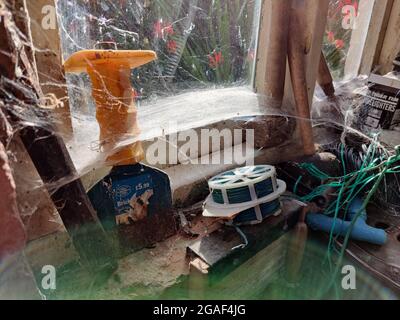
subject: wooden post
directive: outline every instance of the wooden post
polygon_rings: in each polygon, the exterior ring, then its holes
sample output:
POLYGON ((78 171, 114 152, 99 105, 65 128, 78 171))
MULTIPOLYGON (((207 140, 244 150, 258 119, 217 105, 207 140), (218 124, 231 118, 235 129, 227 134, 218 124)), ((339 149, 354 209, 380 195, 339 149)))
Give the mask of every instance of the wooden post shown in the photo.
POLYGON ((15 183, 9 163, 5 145, 10 141, 12 134, 11 128, 1 108, 3 107, 0 103, 0 204, 0 299, 41 299, 33 274, 22 252, 26 243, 26 234, 17 205, 17 199, 15 183))
MULTIPOLYGON (((287 6, 291 6, 292 1, 283 1, 267 0, 263 2, 258 44, 255 83, 255 89, 266 101, 265 106, 270 107, 282 107, 284 113, 293 114, 293 108, 296 104, 289 71, 286 67, 287 45, 286 39, 288 38, 289 10, 284 11, 287 6), (282 88, 282 81, 286 84, 282 88)), ((329 0, 297 0, 293 2, 297 7, 305 7, 301 21, 304 27, 303 35, 297 30, 293 30, 292 40, 297 37, 297 52, 303 54, 303 58, 296 60, 304 66, 301 78, 303 82, 297 81, 298 86, 303 86, 303 100, 310 110, 318 72, 319 64, 314 62, 320 60, 322 44, 326 23, 329 4, 329 0)), ((306 153, 311 153, 313 149, 309 140, 306 147, 306 153)), ((300 133, 303 127, 295 133, 294 140, 300 140, 300 133)), ((308 127, 306 136, 311 137, 312 130, 308 127)), ((305 111, 304 115, 309 114, 305 111)))
POLYGON ((23 250, 26 242, 26 234, 18 209, 16 199, 16 189, 15 184, 8 161, 8 157, 3 143, 5 143, 9 134, 4 129, 8 127, 8 123, 1 109, 0 110, 0 195, 1 193, 0 202, 0 261, 7 255, 14 254, 23 250))
MULTIPOLYGON (((84 262, 94 268, 115 267, 112 250, 105 232, 99 222, 71 160, 67 149, 61 138, 54 130, 49 122, 46 111, 38 107, 43 96, 38 85, 39 81, 34 71, 34 58, 30 57, 25 48, 30 45, 25 41, 30 35, 24 35, 24 39, 20 38, 14 19, 15 15, 19 17, 19 24, 27 21, 25 1, 15 0, 6 2, 6 8, 0 22, 0 67, 2 71, 1 80, 4 84, 0 96, 4 102, 5 110, 12 121, 14 130, 18 129, 22 140, 60 215, 70 235, 75 246, 84 262)), ((18 30, 30 30, 27 25, 26 29, 18 30)))
POLYGON ((296 107, 296 114, 298 118, 297 122, 300 129, 300 133, 303 145, 304 155, 311 155, 315 154, 315 149, 312 125, 310 117, 310 101, 308 95, 305 58, 304 49, 304 42, 305 36, 304 21, 305 15, 304 8, 295 4, 290 11, 290 19, 288 49, 288 58, 293 91, 296 107))
POLYGON ((282 116, 276 116, 281 108, 285 90, 287 55, 287 45, 289 21, 289 16, 288 12, 291 5, 292 0, 279 1, 271 0, 264 0, 261 6, 260 22, 257 40, 258 42, 254 84, 255 91, 259 94, 259 104, 264 108, 264 115, 255 118, 254 121, 249 122, 247 128, 254 130, 255 134, 255 146, 258 148, 269 148, 280 144, 288 139, 291 139, 295 128, 295 120, 282 116))
POLYGON ((291 4, 290 0, 280 1, 268 0, 263 2, 260 30, 258 55, 258 59, 256 73, 256 89, 258 93, 265 95, 266 101, 266 105, 277 108, 281 107, 284 94, 286 70, 287 45, 289 21, 289 11, 291 4))
POLYGON ((390 15, 382 46, 382 49, 379 56, 378 63, 377 63, 380 67, 380 74, 385 74, 392 70, 393 66, 392 63, 397 54, 400 52, 400 43, 399 39, 400 29, 400 0, 394 0, 393 5, 390 11, 390 15))
POLYGON ((305 10, 305 29, 304 50, 306 62, 306 71, 307 87, 310 103, 312 103, 318 74, 319 64, 323 40, 326 30, 326 25, 330 0, 296 0, 297 5, 304 1, 305 10))
MULTIPOLYGON (((301 38, 299 46, 304 54, 305 64, 305 81, 308 97, 309 109, 311 109, 315 87, 317 79, 319 64, 315 61, 320 61, 323 38, 325 31, 329 4, 329 0, 296 0, 295 3, 298 8, 304 6, 303 9, 304 14, 300 21, 304 26, 304 37, 301 38)), ((293 91, 289 70, 287 70, 285 89, 285 95, 283 101, 284 110, 289 114, 293 113, 293 109, 296 104, 293 91)), ((300 126, 295 134, 297 139, 300 140, 301 134, 301 129, 300 126)), ((293 36, 299 35, 300 36, 297 30, 293 36)))
POLYGON ((361 0, 359 6, 358 15, 356 19, 355 27, 352 31, 349 52, 348 51, 345 67, 345 78, 354 78, 360 74, 364 74, 368 75, 373 70, 375 62, 380 53, 380 39, 384 32, 381 32, 385 29, 387 22, 387 13, 391 8, 391 0, 361 0))
POLYGON ((53 123, 56 127, 58 132, 66 139, 72 138, 72 128, 69 103, 65 77, 62 65, 62 57, 59 30, 57 21, 56 0, 28 0, 26 3, 30 19, 30 27, 32 36, 33 50, 36 62, 38 76, 40 85, 45 98, 45 102, 51 109, 51 115, 53 119, 53 123))
POLYGON ((324 55, 322 51, 321 53, 321 58, 320 58, 318 74, 317 79, 318 84, 324 92, 327 97, 331 97, 335 95, 335 89, 333 84, 333 80, 327 63, 324 55))

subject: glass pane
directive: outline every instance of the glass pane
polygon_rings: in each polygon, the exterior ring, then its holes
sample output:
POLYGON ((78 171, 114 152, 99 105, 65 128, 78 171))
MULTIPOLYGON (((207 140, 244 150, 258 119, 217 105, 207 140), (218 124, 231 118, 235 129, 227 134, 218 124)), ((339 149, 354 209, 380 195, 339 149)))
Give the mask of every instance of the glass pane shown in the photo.
MULTIPOLYGON (((63 54, 65 60, 74 53, 83 50, 98 47, 100 42, 112 43, 111 47, 120 50, 152 50, 156 52, 158 59, 133 70, 130 77, 136 103, 138 123, 140 134, 128 134, 118 137, 118 144, 129 144, 135 141, 144 141, 193 128, 197 128, 234 117, 258 114, 259 110, 255 95, 250 89, 254 73, 258 27, 261 0, 127 0, 121 1, 109 0, 93 1, 70 0, 57 2, 63 54)), ((103 152, 106 141, 102 137, 96 117, 96 108, 92 95, 92 84, 87 72, 77 74, 66 74, 69 93, 74 134, 72 141, 68 141, 70 153, 79 172, 84 173, 102 164, 107 157, 107 152, 103 152)))
POLYGON ((98 41, 114 41, 119 49, 135 50, 140 49, 157 51, 158 61, 135 70, 132 78, 140 100, 175 94, 183 90, 197 88, 207 88, 217 86, 233 86, 250 84, 253 74, 256 43, 256 34, 258 21, 256 12, 261 1, 255 0, 122 0, 83 1, 70 0, 58 2, 62 34, 63 53, 65 58, 82 49, 92 49, 98 41))
POLYGON ((355 26, 355 20, 358 14, 359 4, 359 0, 330 0, 329 11, 328 16, 326 33, 324 38, 323 49, 324 53, 333 76, 335 80, 340 80, 344 77, 344 72, 347 55, 349 50, 352 31, 355 26))

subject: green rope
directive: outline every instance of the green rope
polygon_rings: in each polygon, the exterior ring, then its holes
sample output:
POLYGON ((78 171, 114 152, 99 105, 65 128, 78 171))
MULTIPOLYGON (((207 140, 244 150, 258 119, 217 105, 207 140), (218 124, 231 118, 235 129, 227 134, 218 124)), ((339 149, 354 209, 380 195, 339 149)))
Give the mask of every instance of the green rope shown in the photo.
POLYGON ((293 193, 296 194, 297 194, 297 190, 298 186, 301 181, 303 177, 304 176, 299 176, 299 177, 296 182, 293 189, 293 193))
MULTIPOLYGON (((340 152, 340 157, 342 165, 343 176, 339 177, 333 177, 317 168, 314 164, 308 163, 299 164, 301 168, 306 170, 313 176, 321 181, 321 185, 308 194, 298 198, 304 202, 309 202, 316 198, 325 194, 328 190, 336 197, 335 201, 331 202, 324 212, 325 215, 333 216, 334 221, 331 229, 326 256, 324 260, 328 263, 332 276, 328 290, 334 285, 341 266, 352 231, 357 220, 365 209, 381 183, 387 174, 393 174, 400 173, 400 165, 395 165, 400 159, 400 147, 396 147, 396 155, 388 157, 387 155, 377 157, 377 136, 374 141, 369 146, 359 170, 354 172, 348 172, 345 163, 345 147, 341 143, 340 152), (366 187, 373 184, 371 190, 367 192, 362 208, 356 213, 352 219, 340 250, 336 246, 339 235, 334 236, 333 231, 340 212, 344 215, 343 219, 346 219, 350 205, 355 198, 362 195, 366 192, 366 187), (335 253, 338 257, 335 268, 333 268, 333 256, 335 253)), ((298 185, 303 177, 299 177, 295 184, 294 193, 297 194, 298 185)))

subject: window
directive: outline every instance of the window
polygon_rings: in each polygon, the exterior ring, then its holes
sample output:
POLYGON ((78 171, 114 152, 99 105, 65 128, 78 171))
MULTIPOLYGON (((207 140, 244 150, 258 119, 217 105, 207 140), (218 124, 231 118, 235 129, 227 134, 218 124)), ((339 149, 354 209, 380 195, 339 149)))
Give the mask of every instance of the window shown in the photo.
MULTIPOLYGON (((86 49, 93 49, 97 42, 114 42, 119 50, 154 50, 157 54, 158 60, 132 71, 132 84, 136 91, 139 121, 142 133, 139 140, 147 140, 191 128, 203 126, 233 117, 259 114, 258 104, 251 88, 255 65, 259 16, 261 0, 119 0, 87 1, 69 0, 58 2, 58 9, 63 55, 65 59, 75 52, 86 49)), ((79 172, 89 169, 99 160, 98 126, 95 120, 95 107, 92 97, 91 84, 87 74, 68 74, 67 78, 74 129, 74 141, 69 141, 71 154, 79 172)))

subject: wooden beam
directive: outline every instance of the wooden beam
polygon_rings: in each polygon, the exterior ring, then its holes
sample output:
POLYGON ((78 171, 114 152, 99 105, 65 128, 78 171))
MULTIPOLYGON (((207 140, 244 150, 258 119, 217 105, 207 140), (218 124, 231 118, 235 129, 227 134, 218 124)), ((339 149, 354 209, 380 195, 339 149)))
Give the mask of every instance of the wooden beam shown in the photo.
MULTIPOLYGON (((285 83, 283 101, 282 105, 283 113, 290 115, 294 115, 295 102, 288 67, 283 67, 275 61, 280 61, 280 54, 286 45, 285 41, 285 33, 281 34, 287 26, 282 27, 280 23, 287 20, 287 16, 283 17, 277 13, 279 7, 284 5, 280 1, 268 0, 263 2, 262 13, 261 14, 256 66, 255 89, 267 103, 263 104, 267 106, 280 106, 282 103, 270 103, 280 99, 281 92, 280 79, 285 78, 285 83), (269 52, 271 42, 276 44, 275 49, 269 52), (281 71, 286 69, 286 75, 282 76, 281 71), (281 36, 281 43, 277 34, 281 36), (272 87, 271 81, 275 81, 272 87)), ((329 4, 329 0, 296 0, 294 3, 298 6, 305 6, 305 21, 302 21, 305 27, 305 34, 301 40, 303 49, 304 48, 306 68, 305 74, 307 91, 310 110, 317 78, 323 38, 325 31, 329 4)), ((300 133, 298 128, 293 140, 300 142, 300 133)), ((291 1, 284 1, 287 3, 291 3, 291 1)))
POLYGON ((38 76, 41 88, 45 98, 45 102, 52 110, 53 123, 65 139, 71 138, 72 134, 72 126, 70 112, 68 95, 64 71, 62 65, 62 57, 59 30, 57 21, 56 4, 56 0, 30 0, 26 2, 30 20, 30 27, 32 36, 33 50, 35 56, 38 76))
POLYGON ((277 274, 283 270, 287 251, 287 244, 290 233, 286 233, 272 242, 261 250, 253 253, 251 257, 242 263, 238 263, 238 259, 227 259, 223 262, 227 269, 232 267, 229 265, 234 265, 233 269, 226 273, 221 270, 213 271, 213 266, 198 257, 194 258, 190 263, 188 294, 190 298, 199 300, 204 299, 247 299, 251 297, 256 297, 262 294, 265 290, 276 278, 277 274))
POLYGON ((287 242, 290 233, 287 233, 273 242, 262 250, 258 252, 251 258, 234 270, 213 286, 208 289, 218 298, 241 299, 249 299, 249 297, 259 297, 272 282, 277 279, 278 274, 284 267, 287 250, 287 242))
MULTIPOLYGON (((310 103, 312 102, 318 73, 320 59, 322 47, 323 37, 325 33, 329 3, 329 0, 299 0, 298 6, 303 2, 305 6, 306 21, 304 22, 305 26, 305 34, 303 42, 306 64, 306 71, 307 87, 310 103)), ((284 106, 287 111, 292 111, 295 105, 289 70, 287 70, 285 89, 284 106)))
POLYGON ((257 39, 257 57, 255 63, 254 89, 258 95, 259 105, 264 115, 256 118, 250 124, 249 128, 255 130, 256 138, 256 147, 265 148, 270 148, 271 138, 279 143, 279 132, 285 131, 286 139, 293 139, 293 135, 295 124, 295 120, 284 117, 276 116, 281 108, 285 94, 285 88, 287 64, 288 32, 290 18, 288 13, 291 6, 292 0, 279 1, 271 0, 261 1, 259 28, 257 39))
MULTIPOLYGON (((24 226, 21 220, 19 211, 17 205, 16 187, 9 163, 6 149, 1 140, 0 143, 0 209, 0 261, 6 256, 22 251, 26 242, 26 234, 24 226)), ((0 108, 0 116, 5 121, 7 120, 1 116, 3 114, 0 108)), ((2 123, 0 123, 0 134, 1 132, 2 123)))
MULTIPOLYGON (((60 229, 60 224, 57 220, 57 212, 47 192, 42 188, 38 188, 34 181, 39 181, 40 179, 33 164, 30 160, 29 156, 17 135, 11 135, 5 144, 8 151, 18 156, 18 161, 11 162, 12 167, 17 188, 17 197, 24 200, 25 205, 20 207, 20 209, 26 229, 28 240, 39 238, 56 231, 60 229)), ((37 73, 33 63, 30 67, 23 70, 28 76, 20 78, 18 82, 9 80, 15 80, 14 60, 17 56, 8 56, 5 51, 0 53, 0 65, 2 77, 2 88, 5 95, 12 94, 13 88, 11 84, 21 83, 22 87, 26 85, 34 87, 35 91, 41 93, 41 88, 36 81, 29 81, 29 79, 37 79, 37 73)), ((26 15, 26 11, 23 6, 23 1, 19 1, 17 11, 25 13, 15 18, 15 27, 22 32, 28 35, 24 41, 28 45, 24 45, 14 34, 14 51, 19 52, 21 61, 36 61, 31 46, 32 42, 30 36, 29 25, 21 17, 26 15)), ((10 34, 6 32, 0 32, 0 46, 6 46, 9 40, 10 34)), ((11 21, 7 15, 9 11, 3 11, 2 22, 7 23, 9 27, 11 21)), ((2 30, 5 30, 5 25, 1 25, 2 30)), ((17 108, 12 106, 11 110, 17 108)))
POLYGON ((308 94, 305 62, 304 45, 305 29, 304 27, 305 9, 304 5, 299 6, 294 1, 294 4, 290 11, 290 20, 288 46, 288 58, 291 80, 296 108, 297 123, 300 130, 300 134, 303 145, 303 153, 306 155, 312 155, 316 152, 313 135, 312 124, 310 120, 311 112, 311 105, 308 94))
POLYGON ((5 147, 11 139, 12 132, 6 118, 1 109, 4 106, 0 105, 0 209, 0 259, 1 263, 0 274, 0 299, 40 299, 41 297, 37 288, 35 279, 23 253, 22 253, 26 243, 26 234, 24 226, 21 219, 17 204, 16 186, 5 147))
POLYGON ((381 53, 382 53, 383 45, 387 32, 389 22, 393 8, 393 6, 394 2, 399 0, 388 0, 385 13, 383 20, 382 27, 379 33, 379 37, 377 45, 377 48, 373 63, 371 70, 381 74, 380 71, 381 67, 379 65, 379 61, 381 53))
POLYGON ((329 4, 329 0, 297 0, 296 2, 306 1, 305 2, 306 22, 305 20, 306 31, 304 43, 306 58, 306 77, 310 103, 312 103, 318 74, 319 64, 324 34, 326 30, 326 26, 329 4))
MULTIPOLYGON (((305 32, 304 36, 301 40, 303 44, 305 59, 305 70, 306 85, 308 94, 309 108, 311 111, 311 106, 313 99, 317 78, 322 48, 323 37, 325 33, 329 2, 328 0, 296 0, 296 6, 304 6, 305 16, 305 21, 300 21, 304 24, 305 32)), ((291 78, 289 70, 287 70, 285 86, 285 94, 283 102, 283 111, 289 115, 294 115, 296 105, 293 93, 293 88, 290 80, 291 78)), ((295 140, 299 143, 301 142, 300 135, 300 130, 298 125, 295 134, 295 140)))
POLYGON ((260 25, 257 63, 256 72, 256 89, 257 93, 264 95, 266 100, 266 105, 271 107, 280 108, 283 100, 286 74, 287 47, 289 20, 289 10, 292 2, 287 0, 283 1, 268 0, 263 2, 260 25))
POLYGON ((392 70, 393 66, 392 63, 397 54, 400 52, 400 0, 394 0, 393 5, 391 9, 389 20, 386 31, 378 61, 379 69, 380 74, 385 74, 392 70))
POLYGON ((359 6, 359 11, 352 34, 350 42, 350 46, 345 65, 345 78, 349 79, 357 76, 360 74, 369 74, 374 67, 374 61, 376 61, 376 56, 380 54, 380 50, 379 45, 380 41, 380 37, 387 21, 387 12, 391 7, 391 1, 387 0, 361 0, 359 6))
POLYGON ((333 79, 330 70, 323 52, 321 52, 321 56, 319 66, 319 68, 317 80, 318 84, 324 92, 327 97, 331 97, 335 95, 335 89, 333 83, 333 79))
MULTIPOLYGON (((27 23, 26 5, 24 0, 8 0, 0 20, 0 62, 2 89, 0 96, 5 106, 4 108, 15 130, 19 130, 21 138, 63 221, 83 262, 93 268, 116 267, 111 246, 107 237, 99 221, 74 167, 65 144, 49 122, 45 109, 39 108, 43 95, 38 84, 38 80, 34 65, 34 57, 29 57, 30 43, 26 41, 31 36, 17 31, 14 17, 18 16, 20 24, 27 23)), ((29 32, 29 26, 17 29, 29 32)))
POLYGON ((255 66, 255 73, 254 88, 255 92, 261 95, 265 95, 265 78, 266 74, 265 71, 267 67, 267 48, 268 46, 271 21, 271 12, 272 0, 267 0, 262 2, 260 10, 260 16, 258 36, 257 51, 256 61, 255 66))

